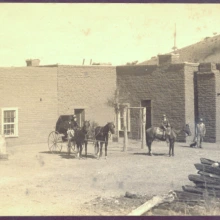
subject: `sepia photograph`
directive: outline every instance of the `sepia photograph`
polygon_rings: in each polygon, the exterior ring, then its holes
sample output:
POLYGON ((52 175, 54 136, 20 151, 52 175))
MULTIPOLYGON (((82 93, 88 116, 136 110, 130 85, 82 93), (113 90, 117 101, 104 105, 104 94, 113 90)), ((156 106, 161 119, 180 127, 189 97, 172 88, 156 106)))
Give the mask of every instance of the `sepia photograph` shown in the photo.
POLYGON ((218 27, 220 20, 220 4, 131 3, 0 3, 1 30, 0 35, 0 204, 0 216, 165 216, 220 216, 220 31, 218 27))

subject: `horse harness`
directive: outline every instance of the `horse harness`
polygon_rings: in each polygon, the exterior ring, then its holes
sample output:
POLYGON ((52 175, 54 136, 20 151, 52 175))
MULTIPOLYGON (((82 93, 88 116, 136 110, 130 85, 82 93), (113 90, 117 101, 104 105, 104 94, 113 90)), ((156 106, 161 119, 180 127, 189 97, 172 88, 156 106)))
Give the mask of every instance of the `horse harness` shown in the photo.
MULTIPOLYGON (((99 134, 103 136, 104 133, 108 134, 108 132, 105 132, 103 131, 104 127, 101 127, 99 131, 95 136, 95 139, 99 134)), ((100 142, 107 143, 107 141, 98 141, 100 142)), ((97 141, 98 140, 94 141, 97 142, 97 141)))
POLYGON ((100 133, 102 136, 104 133, 102 130, 104 129, 104 127, 101 127, 98 133, 94 136, 97 137, 100 133), (102 131, 102 132, 101 132, 102 131))

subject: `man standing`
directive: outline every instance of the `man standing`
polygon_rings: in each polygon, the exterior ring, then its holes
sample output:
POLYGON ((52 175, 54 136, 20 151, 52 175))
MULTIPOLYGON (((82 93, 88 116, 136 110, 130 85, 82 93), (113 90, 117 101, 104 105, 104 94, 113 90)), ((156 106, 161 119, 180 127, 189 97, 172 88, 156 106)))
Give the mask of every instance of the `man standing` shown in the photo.
MULTIPOLYGON (((70 143, 73 142, 74 142, 74 140, 75 130, 79 127, 77 121, 75 113, 73 116, 72 115, 69 121, 69 127, 67 131, 68 139, 68 144, 69 148, 71 146, 70 143)), ((67 149, 70 150, 70 148, 67 149)))
POLYGON ((203 139, 206 133, 206 128, 202 118, 200 118, 199 122, 196 126, 196 132, 197 146, 198 148, 202 148, 202 145, 203 139))

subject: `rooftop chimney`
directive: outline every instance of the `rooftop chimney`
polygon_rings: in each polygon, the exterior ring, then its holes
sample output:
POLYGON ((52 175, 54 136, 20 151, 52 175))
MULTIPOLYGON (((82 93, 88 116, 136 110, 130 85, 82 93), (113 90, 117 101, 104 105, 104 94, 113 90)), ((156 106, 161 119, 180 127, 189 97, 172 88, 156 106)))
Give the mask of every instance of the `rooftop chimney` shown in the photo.
POLYGON ((200 63, 199 66, 199 72, 212 72, 216 70, 216 64, 214 63, 209 62, 211 63, 200 63))
POLYGON ((30 59, 26 60, 26 62, 27 66, 39 66, 40 60, 38 59, 30 59))
POLYGON ((180 62, 179 61, 179 54, 173 53, 170 54, 158 55, 158 65, 168 64, 172 64, 180 62))

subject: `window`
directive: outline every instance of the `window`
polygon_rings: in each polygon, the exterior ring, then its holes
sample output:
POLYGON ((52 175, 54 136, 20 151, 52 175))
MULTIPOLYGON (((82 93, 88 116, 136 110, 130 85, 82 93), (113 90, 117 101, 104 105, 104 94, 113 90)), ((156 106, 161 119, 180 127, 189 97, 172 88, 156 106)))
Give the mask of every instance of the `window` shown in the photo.
POLYGON ((18 136, 18 109, 16 108, 3 108, 2 111, 2 133, 7 137, 14 137, 18 136))
MULTIPOLYGON (((118 125, 119 131, 121 131, 124 129, 124 125, 123 112, 123 108, 124 110, 123 106, 131 107, 130 106, 130 104, 128 103, 122 103, 124 104, 119 104, 119 114, 118 119, 119 117, 118 125)), ((130 110, 128 107, 127 112, 127 119, 126 117, 127 121, 126 121, 127 123, 127 131, 130 131, 130 110)))

